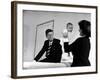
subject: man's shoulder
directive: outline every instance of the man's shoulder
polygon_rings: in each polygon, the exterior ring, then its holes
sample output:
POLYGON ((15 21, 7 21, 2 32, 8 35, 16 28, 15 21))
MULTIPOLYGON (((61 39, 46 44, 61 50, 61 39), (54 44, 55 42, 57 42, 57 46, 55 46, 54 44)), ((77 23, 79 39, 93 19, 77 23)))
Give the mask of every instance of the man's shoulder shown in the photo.
POLYGON ((50 40, 45 40, 44 43, 46 43, 50 40))
POLYGON ((54 41, 59 43, 61 41, 58 39, 54 38, 54 41))
MULTIPOLYGON (((59 44, 60 40, 55 38, 53 40, 54 42, 58 42, 59 44)), ((48 43, 49 41, 50 40, 45 40, 45 43, 48 43)))

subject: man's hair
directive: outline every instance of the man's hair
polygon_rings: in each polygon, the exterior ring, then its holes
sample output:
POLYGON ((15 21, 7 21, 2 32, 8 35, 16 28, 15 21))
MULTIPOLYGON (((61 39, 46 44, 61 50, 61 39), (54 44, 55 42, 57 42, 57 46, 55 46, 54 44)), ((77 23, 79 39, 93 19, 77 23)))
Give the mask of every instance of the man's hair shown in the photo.
POLYGON ((85 20, 82 20, 78 23, 80 28, 81 29, 83 34, 87 37, 91 37, 91 23, 89 21, 85 20))
POLYGON ((45 31, 46 37, 49 32, 53 32, 53 30, 52 29, 48 29, 45 31))
POLYGON ((68 26, 69 25, 73 25, 70 21, 68 24, 67 22, 67 28, 68 26))

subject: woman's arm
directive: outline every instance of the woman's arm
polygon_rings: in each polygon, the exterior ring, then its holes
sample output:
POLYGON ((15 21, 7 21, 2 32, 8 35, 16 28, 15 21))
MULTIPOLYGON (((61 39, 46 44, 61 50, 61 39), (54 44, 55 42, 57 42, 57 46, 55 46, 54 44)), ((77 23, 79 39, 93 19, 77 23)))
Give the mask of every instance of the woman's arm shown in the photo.
POLYGON ((67 53, 72 51, 78 44, 78 40, 80 39, 75 40, 71 45, 70 43, 70 46, 68 42, 64 42, 64 49, 66 53, 67 51, 67 53))

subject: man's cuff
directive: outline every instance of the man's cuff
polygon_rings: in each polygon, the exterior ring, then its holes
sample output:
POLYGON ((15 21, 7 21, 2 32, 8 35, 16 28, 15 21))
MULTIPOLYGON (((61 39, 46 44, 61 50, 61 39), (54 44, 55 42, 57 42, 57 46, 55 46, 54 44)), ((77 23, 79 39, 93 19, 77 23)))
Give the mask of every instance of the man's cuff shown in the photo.
POLYGON ((35 61, 39 61, 35 58, 34 59, 35 61))

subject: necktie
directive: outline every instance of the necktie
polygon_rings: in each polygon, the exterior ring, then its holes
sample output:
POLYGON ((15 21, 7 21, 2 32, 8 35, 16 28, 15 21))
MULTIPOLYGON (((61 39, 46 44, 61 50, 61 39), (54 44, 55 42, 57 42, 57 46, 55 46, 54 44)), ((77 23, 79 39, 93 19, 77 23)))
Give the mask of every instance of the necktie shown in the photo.
POLYGON ((52 42, 49 42, 49 45, 46 55, 47 58, 50 53, 50 51, 52 44, 52 42))

